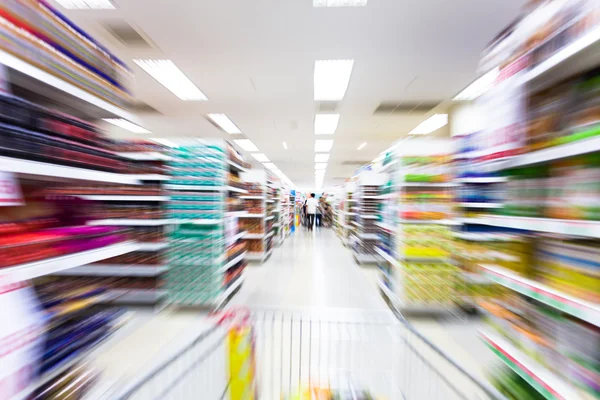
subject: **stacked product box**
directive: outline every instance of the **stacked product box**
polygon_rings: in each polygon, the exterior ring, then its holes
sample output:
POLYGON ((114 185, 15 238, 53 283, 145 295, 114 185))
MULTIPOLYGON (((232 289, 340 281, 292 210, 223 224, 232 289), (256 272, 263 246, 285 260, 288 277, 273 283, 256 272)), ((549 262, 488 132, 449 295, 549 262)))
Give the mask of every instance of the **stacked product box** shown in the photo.
POLYGON ((190 305, 200 305, 212 303, 222 291, 223 281, 219 269, 225 261, 224 256, 226 247, 223 222, 226 204, 226 181, 227 177, 226 148, 220 143, 214 144, 200 144, 194 147, 182 147, 174 149, 171 153, 172 159, 169 163, 171 178, 168 187, 171 191, 171 200, 168 206, 169 217, 177 221, 175 227, 171 233, 168 260, 169 269, 167 276, 168 301, 175 304, 190 305))

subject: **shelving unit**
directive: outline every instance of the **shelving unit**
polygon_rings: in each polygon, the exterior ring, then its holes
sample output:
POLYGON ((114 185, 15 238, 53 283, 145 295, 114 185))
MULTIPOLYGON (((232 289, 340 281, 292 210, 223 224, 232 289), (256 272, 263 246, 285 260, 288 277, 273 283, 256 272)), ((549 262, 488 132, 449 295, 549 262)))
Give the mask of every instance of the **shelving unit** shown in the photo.
POLYGON ((456 268, 450 264, 453 238, 450 228, 458 223, 453 221, 453 195, 450 191, 458 185, 451 180, 450 158, 446 156, 452 147, 448 141, 423 141, 415 139, 404 141, 398 150, 388 154, 381 169, 386 176, 378 197, 381 219, 376 222, 380 238, 376 251, 380 259, 378 263, 381 273, 379 284, 382 295, 402 311, 408 313, 439 313, 452 312, 459 298, 459 278, 456 268))
MULTIPOLYGON (((75 268, 56 272, 54 275, 74 277, 118 277, 129 278, 128 284, 129 288, 121 287, 118 298, 118 303, 125 303, 127 299, 132 300, 140 298, 140 304, 152 304, 148 299, 154 297, 158 302, 162 296, 126 296, 127 290, 136 290, 136 281, 146 286, 153 280, 152 287, 146 287, 146 292, 159 291, 163 280, 163 276, 167 271, 165 252, 168 248, 167 231, 171 225, 178 223, 173 219, 165 219, 163 214, 160 218, 135 219, 125 218, 117 218, 89 221, 88 225, 99 226, 118 226, 130 228, 130 235, 138 240, 137 250, 127 256, 97 263, 91 263, 75 268)), ((149 173, 145 174, 134 174, 141 183, 138 190, 153 195, 105 194, 82 194, 77 197, 110 207, 156 207, 160 210, 171 198, 163 193, 162 184, 168 176, 161 173, 149 173)), ((165 171, 164 163, 170 159, 163 151, 155 151, 150 153, 146 151, 140 151, 141 155, 137 156, 135 151, 119 152, 136 164, 136 168, 152 171, 157 169, 165 171)), ((117 144, 125 148, 135 148, 136 145, 143 149, 139 142, 126 142, 122 141, 117 144)), ((96 189, 92 187, 87 191, 83 188, 85 193, 92 193, 96 189)))
POLYGON ((179 306, 197 306, 215 309, 221 306, 228 296, 236 291, 231 288, 238 288, 242 281, 242 277, 246 264, 245 230, 240 230, 238 221, 249 216, 243 210, 244 201, 240 195, 249 193, 240 175, 246 170, 243 159, 226 140, 204 140, 193 147, 182 147, 173 149, 169 161, 172 177, 167 186, 171 191, 170 213, 169 217, 177 222, 171 234, 168 263, 169 269, 166 282, 168 295, 167 302, 179 306))
POLYGON ((275 194, 273 179, 269 177, 266 171, 257 169, 253 169, 242 173, 241 176, 248 186, 249 194, 240 197, 244 200, 244 207, 247 212, 242 218, 242 229, 248 232, 244 238, 248 251, 246 255, 246 260, 251 261, 256 261, 261 264, 265 262, 271 254, 273 249, 274 233, 273 227, 276 215, 273 211, 276 209, 275 194))
MULTIPOLYGON (((96 307, 116 298, 94 282, 56 275, 66 274, 115 257, 127 257, 140 251, 149 251, 139 239, 127 240, 123 230, 100 229, 80 226, 100 213, 92 208, 107 202, 131 202, 139 200, 131 198, 107 198, 100 190, 87 196, 75 190, 82 187, 139 189, 149 176, 142 175, 132 159, 114 152, 113 142, 103 135, 93 123, 102 118, 120 118, 136 123, 135 117, 121 106, 131 101, 125 87, 131 74, 125 65, 100 44, 47 3, 40 7, 36 2, 24 2, 3 8, 3 39, 0 44, 0 64, 4 153, 0 160, 2 176, 19 186, 26 201, 16 214, 5 213, 2 224, 14 224, 30 236, 42 236, 50 229, 63 235, 61 241, 49 243, 38 242, 15 249, 17 258, 37 260, 0 268, 0 291, 5 315, 17 316, 6 321, 0 340, 5 342, 13 337, 21 337, 23 342, 1 357, 3 383, 0 396, 13 400, 31 398, 35 392, 69 383, 69 396, 83 398, 93 383, 79 366, 85 363, 98 345, 120 328, 119 314, 96 307), (48 204, 53 211, 52 223, 30 225, 31 220, 48 217, 48 204), (22 24, 32 27, 26 30, 14 24, 22 24), (20 140, 13 137, 18 130, 20 140), (74 199, 78 194, 86 200, 74 199), (20 219, 11 221, 18 214, 20 219)), ((3 262, 10 265, 9 249, 4 248, 3 262)), ((42 396, 57 395, 46 392, 42 396)))
POLYGON ((376 249, 380 242, 379 229, 376 224, 379 219, 378 215, 379 213, 380 191, 381 187, 384 182, 384 176, 370 171, 365 171, 358 176, 356 192, 353 192, 358 196, 347 199, 352 215, 348 214, 351 218, 350 224, 354 227, 350 230, 350 236, 349 240, 353 251, 353 255, 359 264, 377 263, 379 259, 376 249))
POLYGON ((466 138, 469 149, 457 157, 470 163, 472 175, 464 179, 486 178, 501 180, 506 188, 501 199, 502 207, 469 214, 462 221, 468 229, 462 232, 466 239, 489 244, 506 259, 476 260, 483 277, 501 288, 501 296, 480 301, 488 316, 489 326, 481 335, 486 344, 506 366, 497 381, 499 386, 509 387, 516 373, 530 392, 534 390, 547 399, 584 399, 598 397, 598 386, 593 377, 600 358, 595 344, 599 342, 600 308, 599 292, 600 280, 596 274, 600 233, 596 206, 600 200, 597 175, 600 141, 597 118, 585 118, 597 101, 596 85, 600 64, 600 30, 596 16, 598 6, 589 2, 579 9, 574 2, 540 2, 507 29, 507 35, 485 49, 482 69, 492 64, 501 66, 498 79, 477 101, 485 126, 466 138), (512 49, 504 53, 494 51, 513 41, 524 43, 541 36, 525 53, 512 49), (516 123, 524 127, 524 135, 508 134, 516 123), (538 17, 549 14, 553 15, 550 24, 538 17), (504 240, 504 236, 510 236, 513 244, 504 240))

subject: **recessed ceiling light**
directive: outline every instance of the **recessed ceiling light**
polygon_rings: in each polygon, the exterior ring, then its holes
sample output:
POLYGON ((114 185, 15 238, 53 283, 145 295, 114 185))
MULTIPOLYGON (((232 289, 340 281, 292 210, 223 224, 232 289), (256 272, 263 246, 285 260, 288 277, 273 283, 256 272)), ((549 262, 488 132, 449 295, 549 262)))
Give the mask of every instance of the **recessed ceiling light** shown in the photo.
POLYGON ((492 87, 500 74, 500 68, 496 67, 473 82, 466 88, 453 98, 454 101, 471 101, 476 99, 479 97, 492 87))
POLYGON ((262 162, 268 162, 270 161, 266 155, 262 153, 253 153, 255 154, 251 154, 257 161, 262 162))
POLYGON ((331 149, 333 145, 333 140, 315 140, 315 152, 329 152, 331 149))
POLYGON ((179 98, 185 101, 206 101, 208 99, 182 71, 170 60, 148 60, 134 59, 133 61, 151 76, 179 98))
POLYGON ((323 170, 327 168, 327 163, 315 163, 315 170, 323 170))
POLYGON ((420 123, 417 127, 412 130, 409 134, 417 135, 428 134, 437 130, 444 126, 448 123, 448 114, 435 114, 426 120, 420 123))
POLYGON ((314 79, 314 101, 338 101, 344 98, 349 82, 353 66, 354 60, 315 60, 314 79))
POLYGON ((334 134, 337 128, 339 122, 340 114, 316 114, 314 122, 314 134, 334 134))
POLYGON ((287 143, 285 141, 281 143, 283 143, 283 147, 286 151, 288 148, 287 143))
POLYGON ((107 118, 102 120, 109 123, 120 127, 134 133, 140 133, 138 134, 148 133, 152 133, 146 129, 139 126, 128 121, 124 119, 116 118, 107 118))
POLYGON ((321 153, 323 154, 315 154, 315 162, 318 163, 324 162, 328 162, 330 155, 326 153, 321 153))
POLYGON ((167 139, 157 138, 152 138, 148 140, 150 140, 168 147, 170 147, 175 148, 180 146, 177 144, 167 139))
POLYGON ((275 164, 270 162, 265 162, 267 163, 263 163, 263 164, 266 168, 270 170, 274 170, 278 168, 276 166, 275 164))
POLYGON ((360 150, 364 148, 367 144, 367 142, 365 142, 361 143, 358 147, 357 150, 360 150))
POLYGON ((58 4, 67 9, 115 9, 115 6, 108 0, 55 0, 58 4))
POLYGON ((367 5, 368 0, 313 0, 313 7, 358 7, 367 5))
POLYGON ((224 114, 208 114, 208 117, 212 120, 222 129, 229 134, 235 134, 242 133, 238 127, 224 114))
POLYGON ((248 139, 239 139, 232 141, 236 144, 242 149, 249 152, 259 151, 259 149, 248 139))

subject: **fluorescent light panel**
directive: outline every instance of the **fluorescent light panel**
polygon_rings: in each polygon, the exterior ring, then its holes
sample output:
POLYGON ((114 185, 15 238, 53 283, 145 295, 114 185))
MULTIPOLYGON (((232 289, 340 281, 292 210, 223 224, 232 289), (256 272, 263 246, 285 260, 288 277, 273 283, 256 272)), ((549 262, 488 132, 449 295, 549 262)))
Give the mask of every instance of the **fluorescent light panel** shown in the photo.
POLYGON ((224 114, 208 114, 208 117, 215 123, 223 130, 229 134, 237 134, 242 133, 238 127, 224 114))
POLYGON ((320 154, 315 154, 315 162, 318 163, 328 162, 329 158, 330 158, 330 154, 324 153, 320 154))
POLYGON ((151 76, 179 98, 185 101, 206 101, 208 99, 182 71, 170 60, 149 60, 135 59, 133 61, 151 76))
POLYGON ((274 170, 278 169, 274 163, 270 162, 265 162, 267 163, 263 163, 264 167, 270 170, 274 170))
POLYGON ((255 153, 250 155, 255 158, 257 161, 262 162, 268 162, 270 161, 266 155, 262 153, 255 153))
POLYGON ((361 143, 358 147, 357 150, 360 150, 364 148, 367 144, 367 142, 365 142, 361 143))
POLYGON ((259 149, 248 139, 240 139, 232 141, 242 149, 246 151, 251 152, 259 151, 259 149))
POLYGON ((317 8, 324 7, 359 7, 367 5, 368 0, 313 0, 313 7, 317 8))
POLYGON ((116 118, 107 118, 102 120, 109 123, 120 127, 134 133, 140 133, 138 134, 148 133, 152 133, 146 129, 139 126, 128 121, 124 119, 116 118))
POLYGON ((431 133, 439 129, 444 126, 448 123, 448 114, 435 114, 426 120, 420 123, 417 127, 412 130, 409 134, 416 135, 422 135, 431 133))
POLYGON ((315 163, 315 170, 325 170, 327 167, 327 163, 315 163))
POLYGON ((315 172, 315 176, 316 178, 320 178, 322 179, 326 173, 326 170, 316 170, 315 172))
POLYGON ((314 101, 338 101, 344 98, 349 82, 353 66, 354 60, 315 60, 314 77, 314 101))
POLYGON ((338 126, 340 115, 338 114, 316 114, 314 122, 314 134, 334 134, 338 126))
POLYGON ((115 9, 115 6, 108 0, 55 0, 58 4, 67 9, 115 9))
POLYGON ((331 149, 333 145, 333 140, 315 140, 315 152, 329 152, 331 149))
POLYGON ((482 95, 492 87, 500 74, 500 68, 496 67, 473 82, 453 99, 455 101, 471 101, 476 99, 482 95))
POLYGON ((286 151, 288 148, 287 144, 284 140, 284 142, 282 142, 283 146, 283 147, 286 151))

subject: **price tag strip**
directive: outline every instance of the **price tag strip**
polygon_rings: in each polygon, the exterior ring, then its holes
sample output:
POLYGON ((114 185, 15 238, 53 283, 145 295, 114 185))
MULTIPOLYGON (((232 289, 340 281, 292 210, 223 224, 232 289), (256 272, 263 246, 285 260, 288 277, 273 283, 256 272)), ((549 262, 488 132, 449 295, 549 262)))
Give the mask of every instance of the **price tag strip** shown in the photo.
POLYGON ((583 320, 596 326, 600 327, 600 306, 562 293, 554 289, 547 287, 542 284, 517 276, 510 272, 501 268, 487 265, 481 265, 484 271, 484 275, 495 282, 554 308, 560 311, 583 320))

